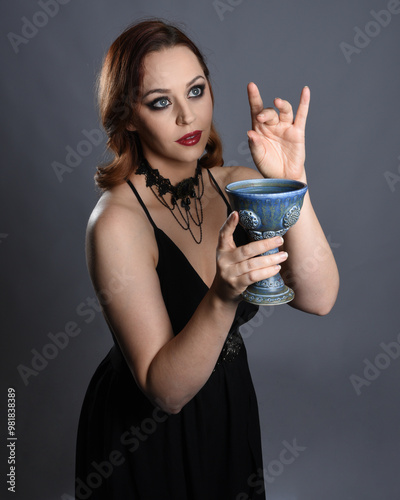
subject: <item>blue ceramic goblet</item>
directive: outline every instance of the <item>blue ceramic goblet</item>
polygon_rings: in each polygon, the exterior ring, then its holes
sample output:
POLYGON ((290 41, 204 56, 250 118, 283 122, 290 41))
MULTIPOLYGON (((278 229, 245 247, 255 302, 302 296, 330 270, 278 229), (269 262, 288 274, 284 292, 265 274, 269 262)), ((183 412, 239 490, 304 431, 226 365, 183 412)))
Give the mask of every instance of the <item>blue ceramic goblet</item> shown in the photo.
MULTIPOLYGON (((244 227, 252 241, 284 235, 298 220, 306 191, 308 186, 302 182, 286 179, 251 179, 242 181, 234 182, 226 186, 226 190, 233 209, 239 212, 239 223, 244 227)), ((294 299, 294 291, 285 285, 279 273, 274 276, 255 283, 249 286, 242 294, 243 299, 251 303, 259 305, 277 305, 286 303, 294 299)), ((267 252, 263 255, 278 253, 278 247, 267 252)))

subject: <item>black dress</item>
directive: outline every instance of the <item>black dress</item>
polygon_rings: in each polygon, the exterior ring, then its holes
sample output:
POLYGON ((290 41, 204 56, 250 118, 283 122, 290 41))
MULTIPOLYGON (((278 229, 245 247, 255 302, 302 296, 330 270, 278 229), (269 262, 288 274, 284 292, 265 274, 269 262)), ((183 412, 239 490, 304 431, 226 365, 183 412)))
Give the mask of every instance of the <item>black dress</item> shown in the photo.
MULTIPOLYGON (((246 350, 238 328, 256 314, 257 307, 242 301, 238 307, 235 318, 216 366, 206 383, 192 400, 188 402, 178 414, 168 414, 153 405, 139 389, 116 343, 97 369, 89 385, 80 415, 76 453, 76 500, 234 500, 265 499, 258 408, 247 360, 246 350)), ((179 333, 188 321, 208 290, 205 284, 184 255, 168 236, 156 226, 135 188, 130 184, 153 226, 159 250, 159 260, 157 268, 163 296, 175 334, 179 333)), ((238 226, 234 235, 237 245, 245 243, 245 232, 238 226)), ((227 200, 216 183, 216 187, 230 209, 227 200)))

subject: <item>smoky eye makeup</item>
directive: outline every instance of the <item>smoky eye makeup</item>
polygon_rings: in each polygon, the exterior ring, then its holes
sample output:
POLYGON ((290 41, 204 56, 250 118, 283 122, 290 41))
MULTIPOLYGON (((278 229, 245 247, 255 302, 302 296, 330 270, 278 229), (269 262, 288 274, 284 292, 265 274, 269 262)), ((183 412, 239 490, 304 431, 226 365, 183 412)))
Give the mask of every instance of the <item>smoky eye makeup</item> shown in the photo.
MULTIPOLYGON (((168 107, 172 104, 170 100, 167 96, 161 96, 154 99, 145 105, 152 110, 158 111, 164 109, 168 107)), ((200 98, 204 94, 205 88, 205 84, 199 84, 197 85, 193 85, 190 89, 188 93, 188 98, 200 98)))
POLYGON ((200 97, 203 95, 205 88, 205 84, 197 84, 199 85, 194 85, 190 90, 188 94, 189 97, 191 98, 195 98, 200 97))
POLYGON ((163 96, 164 97, 159 97, 153 100, 146 104, 150 109, 157 110, 165 109, 167 107, 171 104, 170 100, 167 97, 163 96))

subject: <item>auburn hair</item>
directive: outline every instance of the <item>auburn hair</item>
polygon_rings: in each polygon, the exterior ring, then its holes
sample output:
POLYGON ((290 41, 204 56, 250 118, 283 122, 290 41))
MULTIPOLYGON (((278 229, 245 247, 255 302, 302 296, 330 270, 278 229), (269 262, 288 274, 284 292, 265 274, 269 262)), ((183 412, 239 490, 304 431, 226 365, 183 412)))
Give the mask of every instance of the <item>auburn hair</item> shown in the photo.
MULTIPOLYGON (((202 55, 194 43, 179 28, 159 20, 146 20, 128 27, 113 43, 106 54, 98 80, 98 101, 101 121, 108 137, 107 144, 107 150, 113 153, 114 157, 109 163, 98 166, 95 176, 95 181, 100 189, 106 190, 123 182, 137 166, 141 147, 140 140, 138 134, 127 129, 128 125, 132 123, 140 95, 144 74, 144 59, 147 54, 180 45, 188 47, 196 56, 208 82, 213 104, 214 100, 209 77, 209 71, 202 55)), ((200 160, 201 167, 208 168, 223 164, 221 140, 212 122, 210 135, 205 149, 205 153, 200 160)))

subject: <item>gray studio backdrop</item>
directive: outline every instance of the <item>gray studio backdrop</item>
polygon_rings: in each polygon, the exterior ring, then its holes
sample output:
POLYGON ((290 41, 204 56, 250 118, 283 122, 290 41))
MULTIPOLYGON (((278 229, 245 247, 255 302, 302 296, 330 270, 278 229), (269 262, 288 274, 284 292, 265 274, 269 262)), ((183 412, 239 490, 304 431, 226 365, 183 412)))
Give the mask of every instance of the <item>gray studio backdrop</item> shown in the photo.
MULTIPOLYGON (((307 166, 311 198, 337 258, 341 274, 341 288, 336 306, 326 318, 307 315, 286 306, 264 308, 243 330, 260 407, 267 494, 268 500, 394 500, 400 498, 399 471, 400 302, 399 297, 400 117, 399 90, 400 2, 396 0, 337 0, 333 2, 286 0, 161 1, 96 0, 21 0, 1 4, 1 106, 2 178, 0 242, 2 297, 1 371, 2 498, 72 500, 74 480, 74 450, 79 411, 90 377, 111 346, 111 337, 102 318, 87 274, 84 252, 84 237, 87 220, 98 196, 93 181, 96 164, 103 160, 105 141, 95 108, 94 83, 105 50, 130 21, 157 15, 181 23, 206 54, 212 76, 216 103, 215 120, 223 139, 226 164, 252 165, 245 138, 250 121, 245 86, 250 80, 258 83, 267 106, 276 97, 288 98, 296 107, 302 86, 311 86, 311 105, 307 128, 307 166), (7 441, 7 399, 10 394, 10 409, 16 398, 16 435, 7 441), (16 493, 8 491, 15 479, 16 493)), ((317 255, 303 265, 311 269, 317 255)))

